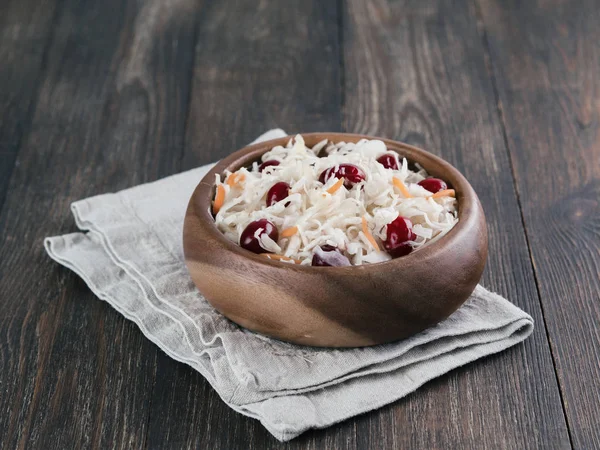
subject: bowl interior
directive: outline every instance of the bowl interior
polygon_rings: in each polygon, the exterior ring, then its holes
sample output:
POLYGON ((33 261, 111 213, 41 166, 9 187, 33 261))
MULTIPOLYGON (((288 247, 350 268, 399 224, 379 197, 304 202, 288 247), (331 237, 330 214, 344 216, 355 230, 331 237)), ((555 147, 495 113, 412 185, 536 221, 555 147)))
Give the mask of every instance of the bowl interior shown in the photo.
MULTIPOLYGON (((477 212, 478 199, 473 189, 461 173, 446 161, 424 150, 397 141, 364 135, 341 133, 308 133, 301 134, 307 146, 311 147, 325 139, 335 142, 357 142, 362 139, 379 139, 385 143, 389 151, 394 151, 411 162, 417 163, 427 171, 429 175, 443 179, 456 193, 459 222, 444 237, 406 256, 379 263, 363 265, 359 267, 375 270, 383 265, 391 264, 402 265, 409 264, 416 258, 421 258, 434 253, 438 247, 449 244, 460 239, 461 236, 478 218, 473 215, 477 212)), ((233 172, 243 167, 249 166, 266 152, 278 145, 285 146, 293 136, 286 137, 250 145, 230 155, 218 163, 201 181, 192 199, 197 203, 195 208, 200 219, 211 224, 207 231, 228 250, 252 259, 258 264, 262 264, 288 267, 291 270, 323 270, 350 271, 359 266, 337 267, 316 267, 301 265, 293 265, 262 257, 242 248, 225 237, 215 226, 210 207, 215 194, 215 175, 222 175, 227 170, 233 172)))

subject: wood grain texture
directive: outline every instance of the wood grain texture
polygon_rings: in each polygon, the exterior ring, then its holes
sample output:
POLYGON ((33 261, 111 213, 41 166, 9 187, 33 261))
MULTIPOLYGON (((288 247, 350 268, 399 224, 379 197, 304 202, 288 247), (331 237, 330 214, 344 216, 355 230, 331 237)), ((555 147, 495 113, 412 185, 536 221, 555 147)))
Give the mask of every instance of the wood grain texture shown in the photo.
POLYGON ((86 2, 67 0, 58 19, 28 133, 23 136, 18 165, 14 170, 0 222, 0 380, 0 441, 3 448, 36 448, 53 449, 76 448, 144 448, 158 349, 140 333, 137 327, 95 297, 74 273, 53 263, 43 251, 42 238, 49 233, 60 234, 75 230, 69 208, 70 202, 91 195, 120 189, 170 174, 178 169, 183 147, 184 126, 187 113, 193 56, 195 2, 128 1, 86 2))
MULTIPOLYGON (((531 267, 500 122, 496 109, 493 88, 485 63, 484 45, 477 32, 475 11, 465 2, 406 2, 349 0, 344 20, 344 47, 346 78, 345 128, 352 131, 383 135, 417 145, 441 156, 459 168, 475 188, 483 205, 489 227, 489 251, 488 266, 482 282, 485 286, 504 295, 533 316, 537 329, 525 343, 502 354, 471 365, 468 370, 455 372, 441 381, 431 384, 387 411, 371 413, 374 421, 379 413, 399 426, 405 423, 426 423, 426 427, 414 427, 411 433, 396 433, 389 448, 569 448, 569 440, 531 267)), ((380 438, 376 428, 363 425, 357 433, 369 435, 371 446, 375 446, 380 438)))
POLYGON ((274 0, 265 0, 258 3, 248 0, 235 0, 227 2, 209 2, 203 7, 199 19, 191 108, 186 137, 186 147, 182 168, 186 169, 215 161, 243 147, 267 129, 280 127, 289 133, 308 131, 340 131, 340 105, 341 99, 337 10, 335 2, 324 2, 295 0, 282 4, 274 0))
POLYGON ((291 1, 111 0, 97 2, 74 0, 0 0, 0 368, 0 448, 256 448, 341 449, 374 448, 568 448, 570 444, 546 334, 550 336, 573 444, 577 448, 599 448, 599 290, 599 46, 599 12, 596 2, 468 0, 458 2, 386 0, 291 1), (534 317, 538 329, 523 345, 466 367, 431 382, 402 401, 323 430, 311 431, 282 446, 258 422, 231 411, 198 373, 161 353, 132 324, 94 296, 76 275, 50 261, 41 247, 45 234, 75 231, 68 207, 73 200, 151 180, 221 158, 275 125, 290 131, 345 131, 378 134, 412 143, 441 155, 464 172, 481 198, 489 224, 490 254, 483 284, 511 299, 534 317), (523 213, 519 211, 511 162, 523 213))
POLYGON ((573 444, 577 448, 600 448, 600 420, 598 395, 600 388, 600 78, 600 10, 597 2, 530 1, 525 3, 486 0, 480 2, 495 77, 525 223, 550 338, 553 349, 573 444))
POLYGON ((23 135, 28 128, 40 77, 44 70, 46 63, 44 56, 52 39, 52 26, 60 10, 60 0, 41 2, 34 0, 5 0, 0 5, 0 154, 0 211, 4 202, 8 182, 14 166, 23 135))
MULTIPOLYGON (((280 127, 291 133, 300 131, 339 130, 341 94, 339 65, 338 18, 335 2, 296 0, 284 3, 270 0, 257 3, 251 1, 207 2, 199 13, 193 85, 182 170, 217 160, 244 146, 268 128, 280 127)), ((256 421, 232 412, 202 378, 168 358, 160 358, 149 426, 148 448, 190 447, 220 449, 251 448, 279 448, 280 444, 256 421)), ((320 436, 319 445, 324 445, 325 434, 320 436)), ((345 439, 339 434, 339 443, 345 439)))

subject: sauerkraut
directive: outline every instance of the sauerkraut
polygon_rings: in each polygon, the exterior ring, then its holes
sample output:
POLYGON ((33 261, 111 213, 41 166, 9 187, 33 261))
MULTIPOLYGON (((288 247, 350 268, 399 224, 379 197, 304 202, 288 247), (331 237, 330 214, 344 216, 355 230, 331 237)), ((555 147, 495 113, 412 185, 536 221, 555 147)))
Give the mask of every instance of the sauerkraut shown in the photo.
POLYGON ((457 204, 452 188, 433 192, 418 184, 426 179, 446 185, 443 181, 430 178, 423 168, 411 164, 388 149, 383 141, 363 139, 356 143, 322 141, 312 148, 307 147, 301 135, 297 135, 284 146, 276 146, 262 156, 261 161, 233 173, 227 172, 216 177, 217 192, 214 208, 216 226, 228 239, 239 245, 243 236, 245 248, 278 260, 305 265, 315 265, 313 259, 332 249, 346 257, 351 265, 383 262, 392 258, 392 238, 387 227, 399 217, 408 219, 407 224, 412 224, 412 233, 406 244, 409 252, 416 251, 441 238, 451 230, 458 221, 457 204), (284 182, 290 187, 283 195, 274 195, 273 185, 284 182), (264 227, 256 226, 262 218, 268 220, 276 228, 270 233, 264 232, 264 227), (253 247, 246 244, 254 238, 253 247), (386 164, 379 162, 387 158, 386 164))

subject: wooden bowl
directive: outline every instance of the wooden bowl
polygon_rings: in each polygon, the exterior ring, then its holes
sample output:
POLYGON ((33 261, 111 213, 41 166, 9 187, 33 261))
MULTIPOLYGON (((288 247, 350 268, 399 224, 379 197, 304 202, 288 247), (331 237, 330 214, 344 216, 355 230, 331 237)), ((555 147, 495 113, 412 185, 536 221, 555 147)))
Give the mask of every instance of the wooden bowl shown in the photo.
MULTIPOLYGON (((289 136, 249 146, 230 155, 215 166, 197 186, 190 200, 185 219, 183 241, 186 262, 193 281, 204 296, 217 310, 241 326, 285 341, 314 346, 346 347, 367 346, 406 338, 436 324, 450 315, 470 296, 481 276, 487 255, 487 228, 482 207, 471 185, 453 166, 428 152, 396 141, 381 139, 389 149, 424 167, 429 174, 444 179, 456 191, 459 221, 451 231, 440 240, 406 256, 381 263, 347 267, 317 267, 293 265, 267 259, 242 248, 227 239, 216 227, 210 211, 215 192, 215 174, 222 174, 226 169, 234 171, 259 159, 261 155, 276 145, 286 145, 289 136)), ((311 133, 302 135, 309 148, 322 140, 354 142, 370 136, 338 133, 311 133)))

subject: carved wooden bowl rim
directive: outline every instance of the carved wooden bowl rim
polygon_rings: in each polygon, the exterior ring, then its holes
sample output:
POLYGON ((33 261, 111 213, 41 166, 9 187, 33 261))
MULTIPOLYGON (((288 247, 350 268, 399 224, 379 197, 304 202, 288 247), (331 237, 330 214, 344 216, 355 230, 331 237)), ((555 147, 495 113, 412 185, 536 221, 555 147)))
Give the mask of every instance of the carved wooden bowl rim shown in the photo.
MULTIPOLYGON (((439 177, 448 183, 449 187, 455 189, 458 208, 458 223, 444 236, 435 242, 405 256, 380 263, 341 267, 316 267, 282 262, 264 257, 244 249, 226 238, 216 226, 211 211, 215 190, 215 176, 228 170, 233 172, 256 161, 266 152, 278 145, 285 145, 293 135, 249 145, 229 155, 214 166, 202 179, 191 197, 184 225, 184 230, 191 225, 191 217, 195 217, 196 226, 200 226, 206 238, 214 238, 223 250, 253 261, 257 264, 276 267, 280 269, 284 266, 289 270, 297 272, 316 272, 329 271, 351 275, 360 267, 362 275, 370 272, 388 269, 393 266, 395 270, 409 269, 416 260, 433 257, 443 247, 459 243, 467 233, 472 233, 479 220, 484 220, 478 198, 473 188, 463 175, 447 161, 424 150, 398 141, 368 135, 345 133, 317 132, 319 133, 300 133, 309 147, 325 139, 335 142, 356 142, 361 139, 379 139, 385 143, 389 151, 395 151, 409 161, 418 163, 432 176, 439 177), (189 214, 193 202, 196 203, 194 215, 189 214)), ((184 252, 187 245, 184 240, 184 252)))

